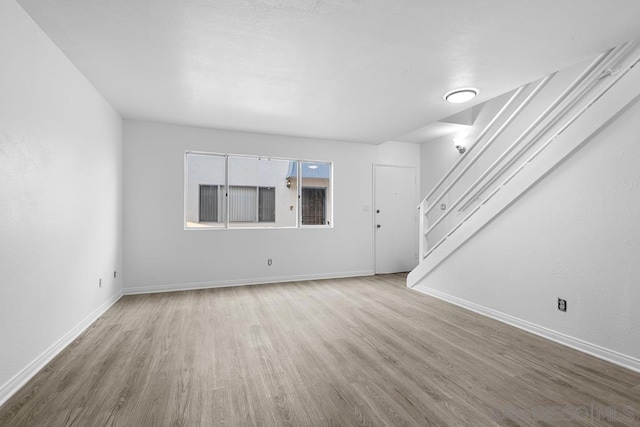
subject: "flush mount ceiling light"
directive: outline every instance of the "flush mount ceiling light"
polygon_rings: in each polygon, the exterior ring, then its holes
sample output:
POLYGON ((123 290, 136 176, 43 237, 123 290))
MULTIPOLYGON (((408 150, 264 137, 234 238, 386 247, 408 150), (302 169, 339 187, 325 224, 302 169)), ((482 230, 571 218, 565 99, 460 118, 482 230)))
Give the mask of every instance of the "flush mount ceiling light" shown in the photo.
POLYGON ((308 168, 311 169, 316 169, 319 167, 316 165, 309 165, 308 168))
POLYGON ((444 97, 448 102, 457 104, 466 102, 472 99, 478 94, 478 90, 474 88, 462 88, 449 91, 444 97))

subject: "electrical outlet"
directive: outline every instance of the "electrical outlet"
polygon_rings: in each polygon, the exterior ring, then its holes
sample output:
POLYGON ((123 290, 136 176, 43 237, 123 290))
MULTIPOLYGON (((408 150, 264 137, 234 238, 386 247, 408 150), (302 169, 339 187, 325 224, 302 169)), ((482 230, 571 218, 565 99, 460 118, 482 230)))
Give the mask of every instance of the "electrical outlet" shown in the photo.
POLYGON ((100 277, 99 282, 99 286, 100 288, 102 284, 102 280, 100 277))
POLYGON ((268 259, 267 262, 268 266, 271 266, 272 264, 272 259, 268 259))
POLYGON ((559 298, 558 299, 558 304, 557 306, 559 311, 566 312, 567 310, 567 301, 563 299, 559 298))

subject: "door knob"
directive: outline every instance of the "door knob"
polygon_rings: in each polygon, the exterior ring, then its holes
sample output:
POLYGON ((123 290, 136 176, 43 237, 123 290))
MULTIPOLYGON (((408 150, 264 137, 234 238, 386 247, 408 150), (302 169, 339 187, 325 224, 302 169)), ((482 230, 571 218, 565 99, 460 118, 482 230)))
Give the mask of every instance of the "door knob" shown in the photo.
POLYGON ((381 226, 382 225, 378 224, 377 223, 376 228, 381 228, 381 226))

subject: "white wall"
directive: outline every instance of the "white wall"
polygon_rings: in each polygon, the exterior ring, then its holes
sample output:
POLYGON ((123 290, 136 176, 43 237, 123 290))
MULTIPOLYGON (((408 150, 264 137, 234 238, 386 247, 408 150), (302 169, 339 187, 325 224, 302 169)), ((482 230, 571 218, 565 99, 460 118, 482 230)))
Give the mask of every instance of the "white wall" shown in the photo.
MULTIPOLYGON (((420 283, 417 288, 478 310, 634 369, 640 369, 640 342, 637 338, 640 320, 637 304, 640 298, 640 200, 638 193, 640 182, 640 106, 637 101, 618 114, 578 150, 430 272, 420 283), (568 311, 564 313, 557 311, 557 297, 568 300, 568 311)), ((631 99, 638 91, 636 72, 627 83, 635 92, 626 87, 606 95, 599 103, 615 106, 617 97, 625 96, 631 99)), ((576 122, 575 127, 587 127, 590 123, 587 118, 576 122)), ((599 104, 595 104, 590 111, 597 116, 599 104)), ((575 142, 560 138, 558 144, 570 144, 575 142)))
POLYGON ((373 274, 373 232, 371 209, 364 213, 363 207, 372 205, 372 167, 375 162, 403 165, 419 166, 419 145, 390 142, 380 146, 229 131, 126 120, 124 128, 125 151, 124 156, 125 210, 124 241, 125 292, 137 292, 325 277, 373 274), (276 229, 184 230, 184 172, 183 159, 185 150, 332 161, 334 166, 334 228, 276 229), (269 258, 273 259, 272 266, 266 265, 269 258))
MULTIPOLYGON (((408 166, 416 168, 419 173, 420 171, 420 145, 418 144, 395 141, 390 141, 377 146, 377 163, 398 166, 408 166)), ((417 179, 418 183, 420 183, 420 175, 418 174, 417 179)), ((420 187, 418 184, 417 192, 420 194, 420 187)))
POLYGON ((121 189, 122 119, 14 1, 1 1, 0 6, 0 162, 0 399, 1 403, 96 316, 119 296, 122 287, 120 278, 113 279, 113 270, 121 270, 122 193, 121 189), (103 280, 102 288, 97 287, 100 276, 103 280))
MULTIPOLYGON (((456 149, 451 136, 444 136, 425 143, 421 144, 420 157, 421 164, 420 201, 433 189, 435 185, 457 161, 461 154, 456 149)), ((431 232, 429 242, 434 243, 438 242, 450 228, 450 218, 446 218, 442 223, 442 225, 431 232)), ((428 219, 431 225, 443 212, 437 207, 429 213, 428 219)), ((443 204, 448 206, 450 202, 450 196, 447 194, 438 202, 438 206, 443 204)), ((437 197, 444 188, 450 181, 449 179, 434 196, 437 197)))

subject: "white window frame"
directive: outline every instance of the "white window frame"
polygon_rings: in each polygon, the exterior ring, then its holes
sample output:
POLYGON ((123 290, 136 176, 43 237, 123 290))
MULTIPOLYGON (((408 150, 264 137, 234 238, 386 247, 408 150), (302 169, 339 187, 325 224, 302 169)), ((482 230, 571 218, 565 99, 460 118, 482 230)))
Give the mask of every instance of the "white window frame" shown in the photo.
MULTIPOLYGON (((281 229, 333 228, 335 224, 334 217, 334 202, 333 198, 334 184, 334 165, 332 161, 253 155, 209 152, 186 150, 184 154, 184 177, 183 227, 185 231, 216 230, 281 229), (260 160, 274 160, 296 162, 297 206, 296 224, 289 226, 277 226, 272 223, 259 221, 259 216, 255 226, 246 227, 231 225, 235 222, 229 220, 230 211, 229 196, 229 157, 250 158, 260 160), (188 175, 188 158, 189 154, 220 157, 224 158, 225 176, 224 184, 219 186, 221 198, 223 212, 223 220, 218 222, 219 225, 212 226, 192 227, 187 226, 189 176, 188 175), (327 224, 318 224, 308 225, 302 224, 302 167, 302 163, 321 163, 330 165, 329 180, 326 190, 328 207, 326 207, 327 224)), ((270 187, 266 185, 256 185, 259 194, 259 187, 270 187)))

